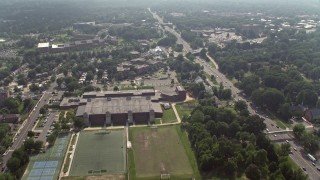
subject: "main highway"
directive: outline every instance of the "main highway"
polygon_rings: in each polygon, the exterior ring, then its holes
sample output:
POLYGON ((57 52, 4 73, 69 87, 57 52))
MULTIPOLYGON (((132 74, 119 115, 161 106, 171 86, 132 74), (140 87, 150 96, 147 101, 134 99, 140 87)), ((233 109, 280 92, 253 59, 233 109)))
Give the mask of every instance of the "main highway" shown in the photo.
POLYGON ((41 108, 42 107, 46 104, 47 104, 52 95, 53 88, 57 86, 57 84, 56 83, 52 83, 47 92, 44 92, 39 100, 29 114, 20 127, 18 131, 15 135, 13 143, 11 146, 2 157, 3 161, 3 166, 2 164, 1 170, 4 169, 5 171, 7 161, 9 160, 14 150, 18 149, 19 148, 23 145, 24 141, 27 137, 28 131, 31 131, 39 115, 39 112, 41 108))
MULTIPOLYGON (((240 95, 241 91, 237 88, 234 85, 229 79, 216 68, 213 67, 203 59, 197 58, 195 62, 200 64, 203 68, 204 71, 210 75, 214 75, 218 83, 222 83, 224 87, 228 88, 231 90, 233 98, 237 100, 242 100, 247 103, 250 114, 255 114, 260 116, 264 118, 264 122, 269 132, 270 131, 280 131, 279 127, 275 126, 275 122, 267 116, 265 116, 256 111, 251 105, 250 101, 244 97, 240 95)), ((313 180, 320 180, 320 173, 315 166, 313 166, 311 161, 305 156, 307 156, 302 147, 294 141, 292 137, 287 133, 280 133, 276 134, 272 134, 268 135, 271 140, 278 143, 288 143, 284 140, 288 140, 292 148, 292 153, 288 156, 299 166, 306 169, 304 173, 308 174, 309 178, 313 180)), ((177 37, 177 43, 182 44, 184 49, 183 50, 183 55, 186 55, 187 53, 192 51, 190 44, 183 39, 179 33, 172 28, 163 23, 163 19, 154 12, 153 13, 150 9, 148 9, 153 16, 165 30, 171 33, 177 37)), ((216 64, 212 57, 207 54, 209 60, 216 64)))

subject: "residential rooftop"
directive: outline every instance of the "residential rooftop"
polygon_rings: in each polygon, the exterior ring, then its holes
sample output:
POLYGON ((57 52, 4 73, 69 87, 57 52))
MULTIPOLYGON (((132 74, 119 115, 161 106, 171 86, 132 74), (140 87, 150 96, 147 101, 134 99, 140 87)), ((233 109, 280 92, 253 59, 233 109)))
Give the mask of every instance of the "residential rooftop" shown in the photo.
POLYGON ((38 48, 49 48, 50 45, 49 42, 45 42, 47 43, 38 43, 38 48))

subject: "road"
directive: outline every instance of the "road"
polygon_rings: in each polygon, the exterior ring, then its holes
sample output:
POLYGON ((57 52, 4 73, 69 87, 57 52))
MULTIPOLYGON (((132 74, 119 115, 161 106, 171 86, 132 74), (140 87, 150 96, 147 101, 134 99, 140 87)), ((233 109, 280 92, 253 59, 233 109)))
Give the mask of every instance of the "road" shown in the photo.
POLYGON ((28 130, 29 131, 31 131, 39 115, 39 112, 40 108, 47 104, 52 95, 53 88, 57 86, 57 84, 53 82, 46 93, 45 91, 33 109, 20 127, 14 139, 16 139, 13 143, 11 147, 9 149, 8 153, 2 157, 3 161, 3 164, 1 168, 6 168, 6 164, 7 162, 10 158, 14 150, 15 150, 21 147, 22 146, 24 141, 27 137, 28 130))
MULTIPOLYGON (((216 81, 223 84, 223 86, 230 89, 235 100, 242 100, 247 103, 250 114, 256 114, 265 119, 264 121, 269 131, 276 131, 280 129, 274 125, 275 123, 274 121, 266 116, 264 116, 255 111, 250 104, 250 101, 241 96, 240 95, 240 90, 234 86, 234 84, 223 74, 219 70, 214 68, 204 60, 198 59, 195 61, 204 67, 203 70, 210 75, 214 75, 216 77, 216 81)), ((290 143, 292 147, 294 147, 299 150, 290 155, 290 156, 297 165, 301 167, 305 167, 307 169, 306 172, 309 176, 310 179, 315 180, 319 180, 320 176, 320 172, 316 168, 312 166, 312 162, 305 158, 305 154, 302 147, 295 143, 291 141, 290 143)), ((177 43, 183 44, 183 54, 185 55, 192 50, 188 42, 183 39, 180 34, 173 29, 167 26, 163 23, 163 19, 153 12, 149 9, 148 9, 153 16, 167 31, 171 33, 177 37, 177 43)), ((288 136, 288 134, 280 134, 275 137, 274 135, 269 135, 270 139, 276 142, 288 136)), ((214 61, 212 57, 209 57, 210 61, 214 61)))

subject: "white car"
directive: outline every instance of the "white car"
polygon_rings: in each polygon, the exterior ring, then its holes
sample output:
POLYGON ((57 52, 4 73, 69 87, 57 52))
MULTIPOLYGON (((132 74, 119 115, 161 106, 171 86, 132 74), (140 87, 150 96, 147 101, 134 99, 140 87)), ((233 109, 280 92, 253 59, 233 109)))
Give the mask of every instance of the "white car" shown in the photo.
POLYGON ((267 132, 269 132, 269 129, 266 129, 267 132))
POLYGON ((276 133, 275 135, 274 133, 274 137, 277 137, 276 133))

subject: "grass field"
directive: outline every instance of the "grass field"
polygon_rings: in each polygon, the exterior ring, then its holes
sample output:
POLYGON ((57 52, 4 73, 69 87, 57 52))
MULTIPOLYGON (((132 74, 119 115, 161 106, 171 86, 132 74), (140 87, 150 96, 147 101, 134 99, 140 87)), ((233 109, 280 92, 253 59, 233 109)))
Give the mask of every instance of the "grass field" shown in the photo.
POLYGON ((72 176, 64 177, 60 178, 63 180, 126 180, 125 175, 122 174, 110 175, 105 174, 107 175, 95 176, 88 176, 76 177, 72 176))
POLYGON ((182 133, 179 126, 162 126, 164 127, 152 128, 130 128, 130 139, 132 143, 132 148, 129 152, 129 166, 130 170, 129 174, 131 179, 159 179, 161 174, 169 173, 172 179, 189 179, 192 177, 199 177, 197 170, 197 166, 194 160, 194 156, 189 145, 185 144, 188 143, 187 138, 181 138, 182 133))
POLYGON ((70 176, 92 176, 104 174, 109 174, 126 173, 126 160, 125 156, 126 150, 124 134, 123 130, 106 131, 100 130, 102 131, 84 131, 80 133, 73 160, 71 165, 70 176))
POLYGON ((168 123, 177 122, 177 117, 176 117, 174 112, 172 108, 171 108, 167 110, 163 110, 162 124, 163 123, 168 123))
POLYGON ((196 101, 192 101, 190 102, 183 103, 179 104, 176 104, 176 109, 181 119, 184 116, 189 116, 193 110, 197 105, 198 103, 196 101))

